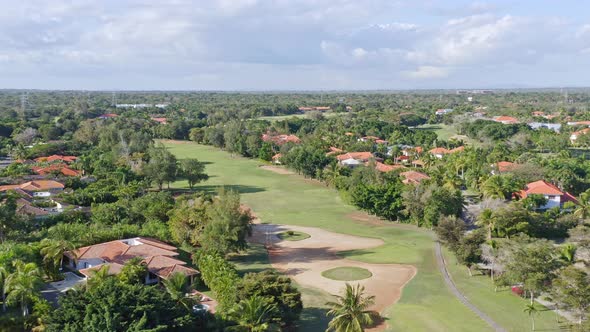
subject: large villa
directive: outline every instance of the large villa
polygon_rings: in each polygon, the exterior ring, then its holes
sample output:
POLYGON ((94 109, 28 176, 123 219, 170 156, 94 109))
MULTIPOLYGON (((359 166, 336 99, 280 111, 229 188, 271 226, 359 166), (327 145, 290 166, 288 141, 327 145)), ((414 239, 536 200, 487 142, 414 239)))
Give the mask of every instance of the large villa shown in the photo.
POLYGON ((149 272, 145 281, 146 284, 155 284, 177 272, 185 274, 192 281, 193 277, 199 273, 197 270, 187 267, 185 262, 176 258, 179 254, 176 247, 154 239, 141 237, 112 241, 84 247, 71 251, 65 253, 64 265, 79 272, 87 278, 91 278, 94 272, 106 265, 109 269, 109 274, 116 274, 120 273, 125 263, 134 258, 141 258, 146 265, 149 272))

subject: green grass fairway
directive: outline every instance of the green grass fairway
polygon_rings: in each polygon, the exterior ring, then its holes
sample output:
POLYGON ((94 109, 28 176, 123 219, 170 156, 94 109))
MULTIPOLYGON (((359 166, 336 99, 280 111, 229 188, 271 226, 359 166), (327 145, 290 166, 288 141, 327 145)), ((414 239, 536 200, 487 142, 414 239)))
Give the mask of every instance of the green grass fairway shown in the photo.
MULTIPOLYGON (((448 269, 454 281, 463 294, 477 307, 486 313, 495 321, 510 331, 530 331, 531 327, 531 323, 527 314, 523 312, 525 305, 531 302, 527 299, 521 298, 515 295, 507 288, 498 289, 498 292, 494 292, 494 287, 490 277, 474 271, 473 277, 470 277, 465 267, 458 264, 454 255, 447 250, 444 250, 445 259, 448 265, 448 269)), ((560 328, 562 324, 557 322, 558 315, 537 303, 540 313, 535 316, 535 322, 537 331, 553 331, 568 330, 560 328)), ((565 318, 561 318, 560 322, 564 322, 565 318)))
POLYGON ((308 238, 311 236, 308 234, 303 232, 293 231, 288 231, 286 232, 282 232, 277 235, 280 239, 288 241, 300 241, 308 238))
POLYGON ((322 276, 329 279, 343 281, 352 281, 366 279, 372 276, 372 273, 368 270, 363 268, 355 267, 338 267, 336 268, 330 269, 322 272, 322 276))
MULTIPOLYGON (((416 129, 421 130, 432 131, 437 134, 438 138, 442 140, 448 140, 453 137, 459 135, 455 127, 451 125, 439 124, 426 124, 419 126, 415 127, 416 129)), ((461 136, 464 142, 468 144, 477 146, 479 143, 478 141, 465 136, 461 136)))
MULTIPOLYGON (((373 263, 397 263, 412 264, 418 268, 418 273, 404 288, 401 299, 382 313, 388 321, 391 331, 492 331, 487 325, 453 296, 445 285, 436 265, 433 242, 433 233, 407 226, 382 225, 353 220, 350 215, 358 211, 354 208, 343 203, 337 192, 313 181, 308 181, 297 175, 283 175, 259 168, 259 162, 234 156, 209 146, 204 146, 189 142, 164 142, 178 158, 196 158, 207 163, 206 172, 211 176, 208 181, 197 186, 199 190, 214 191, 223 184, 227 188, 237 190, 242 193, 242 201, 253 209, 264 222, 317 227, 335 232, 382 239, 385 243, 381 247, 341 253, 348 258, 373 263)), ((310 324, 301 331, 326 331, 326 320, 319 320, 326 309, 322 307, 326 300, 333 300, 328 294, 318 289, 304 289, 303 296, 305 307, 309 309, 304 317, 310 324)), ((186 181, 180 181, 173 184, 175 188, 188 188, 186 181)))
MULTIPOLYGON (((293 118, 302 118, 309 119, 308 113, 303 113, 301 114, 284 115, 272 116, 263 116, 256 118, 259 120, 266 120, 272 122, 285 120, 293 118)), ((346 113, 341 113, 328 112, 324 113, 320 113, 325 117, 328 118, 337 116, 341 116, 343 114, 348 114, 346 113)))

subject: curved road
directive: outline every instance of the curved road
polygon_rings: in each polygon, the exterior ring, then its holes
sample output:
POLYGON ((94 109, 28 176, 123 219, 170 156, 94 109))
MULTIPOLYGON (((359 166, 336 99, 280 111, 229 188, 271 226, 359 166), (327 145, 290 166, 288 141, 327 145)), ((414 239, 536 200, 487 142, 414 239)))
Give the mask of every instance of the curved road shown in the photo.
POLYGON ((484 313, 472 304, 458 289, 450 276, 446 266, 446 263, 443 256, 441 247, 440 242, 437 241, 435 244, 435 249, 437 264, 441 273, 443 276, 446 284, 453 294, 466 306, 476 314, 482 319, 488 323, 495 331, 501 332, 505 332, 507 331, 497 323, 491 319, 488 315, 484 313))

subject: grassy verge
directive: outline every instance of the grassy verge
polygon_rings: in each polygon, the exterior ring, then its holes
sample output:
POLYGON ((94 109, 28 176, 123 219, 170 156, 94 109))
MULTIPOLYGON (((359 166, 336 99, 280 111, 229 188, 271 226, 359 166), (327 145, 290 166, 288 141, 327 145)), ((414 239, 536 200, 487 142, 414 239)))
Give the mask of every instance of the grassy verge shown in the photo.
MULTIPOLYGON (((474 305, 487 314, 494 320, 510 331, 527 331, 531 329, 531 323, 527 314, 523 312, 524 306, 530 302, 526 299, 514 295, 508 288, 500 288, 498 292, 494 292, 494 287, 490 277, 474 271, 473 277, 469 276, 466 268, 457 263, 456 259, 452 253, 445 249, 444 254, 448 265, 448 269, 456 285, 459 289, 474 305)), ((541 309, 539 314, 535 316, 536 331, 559 331, 563 330, 565 323, 563 317, 558 324, 558 315, 542 306, 537 304, 541 309)))
MULTIPOLYGON (((343 203, 338 193, 313 181, 308 181, 297 175, 283 175, 259 168, 259 162, 238 157, 233 157, 212 147, 199 145, 189 142, 164 142, 178 158, 197 158, 208 163, 206 170, 211 177, 209 181, 197 186, 198 190, 216 190, 220 185, 242 192, 242 201, 251 207, 263 221, 273 223, 317 227, 334 232, 383 239, 384 245, 377 248, 344 252, 339 254, 351 259, 373 263, 396 263, 411 264, 417 267, 418 273, 405 287, 400 301, 383 312, 392 331, 491 331, 488 326, 454 297, 446 287, 437 267, 434 254, 433 237, 431 232, 410 227, 397 227, 389 224, 373 223, 358 220, 354 216, 359 213, 356 209, 343 203)), ((309 320, 321 318, 322 306, 330 298, 325 292, 307 289, 303 295, 309 320)), ((325 331, 325 325, 306 326, 305 331, 325 331)), ((180 181, 173 184, 174 188, 187 188, 186 181, 180 181)), ((245 260, 244 265, 251 265, 245 260)))

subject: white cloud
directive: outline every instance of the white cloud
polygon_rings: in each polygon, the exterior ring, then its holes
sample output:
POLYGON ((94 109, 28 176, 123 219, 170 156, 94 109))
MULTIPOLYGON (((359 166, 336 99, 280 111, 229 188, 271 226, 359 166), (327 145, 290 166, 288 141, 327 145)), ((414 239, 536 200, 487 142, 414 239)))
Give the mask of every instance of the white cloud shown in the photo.
POLYGON ((422 80, 427 79, 438 79, 443 78, 448 76, 449 72, 446 68, 431 66, 419 66, 416 70, 410 71, 406 71, 402 74, 407 77, 413 79, 418 79, 422 80))

